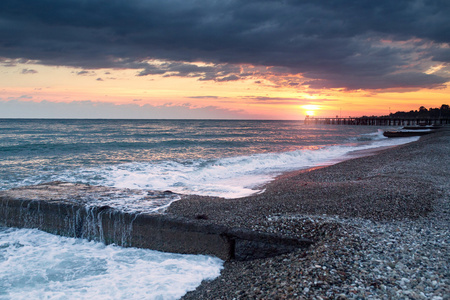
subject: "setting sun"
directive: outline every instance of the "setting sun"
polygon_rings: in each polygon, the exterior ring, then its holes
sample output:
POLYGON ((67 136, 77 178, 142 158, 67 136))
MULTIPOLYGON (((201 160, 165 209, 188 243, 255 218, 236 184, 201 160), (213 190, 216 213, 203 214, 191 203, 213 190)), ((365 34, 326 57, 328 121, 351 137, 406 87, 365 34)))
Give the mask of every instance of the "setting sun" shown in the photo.
POLYGON ((315 111, 320 109, 318 105, 303 105, 302 108, 304 109, 306 116, 308 116, 310 117, 315 115, 315 111))

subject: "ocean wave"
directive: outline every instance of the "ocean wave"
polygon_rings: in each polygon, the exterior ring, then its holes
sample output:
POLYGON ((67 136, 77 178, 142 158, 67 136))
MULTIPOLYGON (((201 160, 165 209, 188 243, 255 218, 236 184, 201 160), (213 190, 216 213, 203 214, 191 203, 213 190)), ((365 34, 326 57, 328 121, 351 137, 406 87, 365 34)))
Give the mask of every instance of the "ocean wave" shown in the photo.
POLYGON ((231 198, 244 197, 259 192, 262 186, 272 180, 278 175, 285 172, 330 164, 350 158, 349 154, 358 151, 399 145, 417 140, 417 137, 402 139, 375 139, 370 142, 356 144, 350 143, 345 145, 325 146, 316 146, 300 150, 277 153, 264 153, 242 156, 205 160, 201 159, 184 161, 136 162, 92 168, 80 169, 60 176, 58 180, 110 186, 120 188, 167 190, 184 194, 193 194, 231 198))

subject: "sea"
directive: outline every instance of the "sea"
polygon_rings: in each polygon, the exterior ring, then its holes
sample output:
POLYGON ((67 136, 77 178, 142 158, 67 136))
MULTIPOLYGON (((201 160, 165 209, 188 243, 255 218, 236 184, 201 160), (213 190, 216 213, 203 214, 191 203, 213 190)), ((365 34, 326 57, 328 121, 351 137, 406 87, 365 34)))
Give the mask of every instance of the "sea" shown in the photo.
MULTIPOLYGON (((61 181, 142 190, 154 190, 222 197, 226 200, 264 192, 264 185, 285 172, 332 164, 357 156, 366 155, 367 151, 390 147, 415 141, 418 137, 389 139, 382 135, 384 128, 373 126, 327 125, 305 124, 301 121, 219 120, 137 120, 31 119, 0 119, 0 190, 54 181, 61 181)), ((178 299, 198 286, 202 280, 211 280, 219 276, 224 262, 212 256, 164 253, 145 249, 127 248, 74 238, 56 236, 38 230, 0 227, 0 299, 178 299)), ((139 208, 160 213, 173 201, 183 201, 176 197, 169 197, 166 202, 141 203, 139 208)), ((115 208, 126 210, 132 208, 137 199, 121 199, 115 208)))

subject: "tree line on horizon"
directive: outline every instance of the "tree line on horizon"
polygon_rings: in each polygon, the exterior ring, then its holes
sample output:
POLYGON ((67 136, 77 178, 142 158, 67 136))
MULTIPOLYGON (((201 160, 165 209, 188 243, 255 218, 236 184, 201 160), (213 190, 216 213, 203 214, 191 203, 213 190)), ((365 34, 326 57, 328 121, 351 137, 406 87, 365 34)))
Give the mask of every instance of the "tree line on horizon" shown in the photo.
MULTIPOLYGON (((447 104, 442 104, 440 108, 431 108, 427 109, 425 106, 420 106, 419 110, 412 110, 408 112, 400 111, 383 116, 378 116, 378 118, 382 118, 415 119, 450 119, 450 106, 447 104)), ((368 118, 367 116, 363 116, 363 118, 368 118)))

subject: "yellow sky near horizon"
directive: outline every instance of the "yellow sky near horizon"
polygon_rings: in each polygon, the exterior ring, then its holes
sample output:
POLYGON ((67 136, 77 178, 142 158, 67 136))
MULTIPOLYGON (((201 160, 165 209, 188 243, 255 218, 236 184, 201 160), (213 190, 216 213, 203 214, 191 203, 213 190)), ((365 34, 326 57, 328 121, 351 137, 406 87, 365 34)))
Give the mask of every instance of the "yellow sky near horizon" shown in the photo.
POLYGON ((236 113, 238 118, 259 119, 304 119, 305 115, 320 117, 349 116, 356 117, 366 115, 386 115, 390 112, 415 110, 422 106, 429 107, 439 107, 443 104, 450 104, 450 91, 448 84, 444 89, 387 90, 379 91, 369 90, 347 91, 340 89, 313 90, 301 85, 293 86, 278 84, 265 78, 252 78, 243 80, 222 82, 212 81, 201 81, 197 78, 176 76, 166 77, 160 75, 138 76, 138 69, 108 69, 86 70, 68 67, 47 66, 34 64, 18 64, 14 66, 0 66, 0 101, 14 100, 39 102, 43 101, 56 102, 90 101, 94 102, 111 103, 118 105, 128 104, 158 106, 164 105, 183 106, 194 108, 214 107, 236 113))

